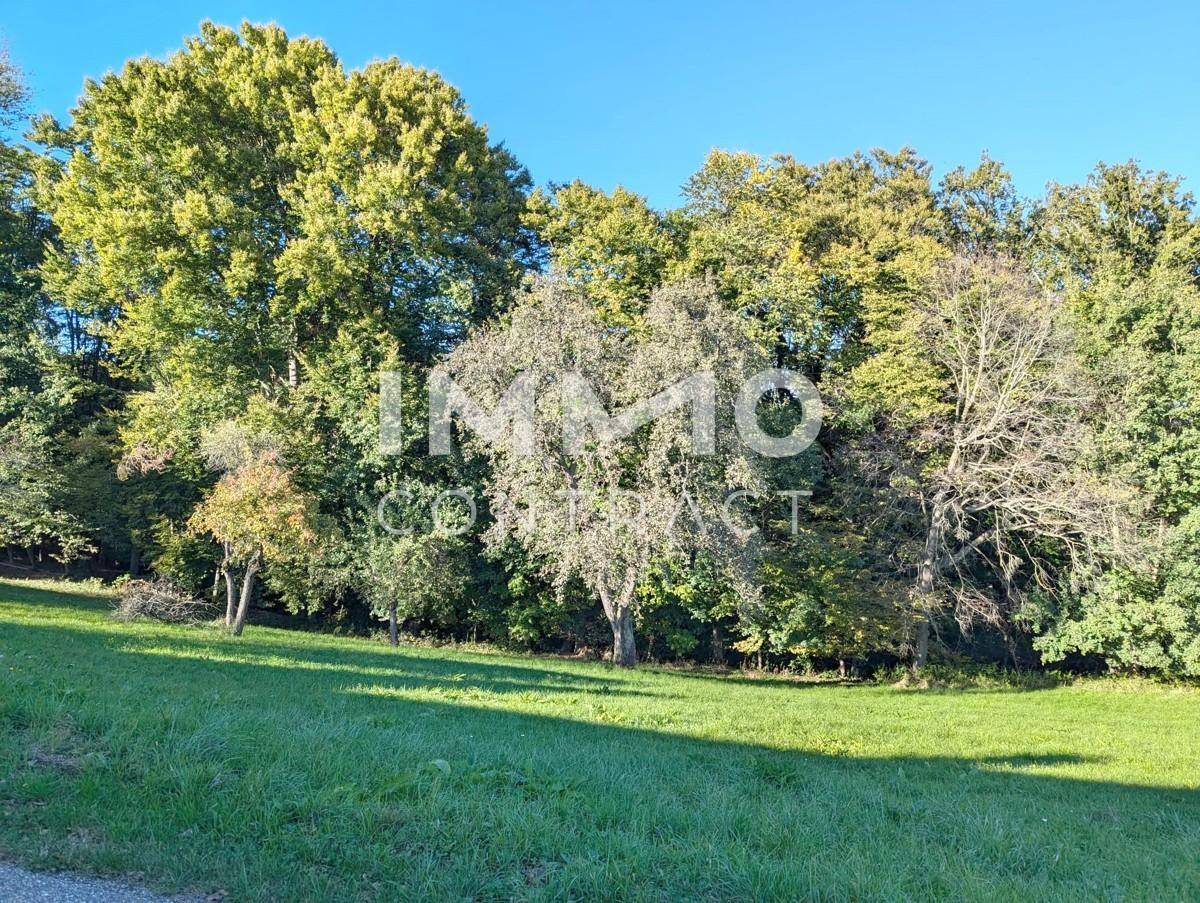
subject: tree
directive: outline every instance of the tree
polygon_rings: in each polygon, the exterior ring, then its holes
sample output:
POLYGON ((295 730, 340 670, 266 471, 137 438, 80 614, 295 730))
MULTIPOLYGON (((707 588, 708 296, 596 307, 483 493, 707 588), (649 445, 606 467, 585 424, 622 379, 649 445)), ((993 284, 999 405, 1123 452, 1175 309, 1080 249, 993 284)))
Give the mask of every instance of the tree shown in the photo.
POLYGON ((849 465, 853 444, 885 418, 911 425, 938 408, 941 380, 921 338, 918 302, 933 266, 945 255, 946 216, 936 205, 928 165, 909 149, 893 153, 880 150, 810 166, 783 155, 767 161, 747 153, 713 152, 687 186, 688 268, 714 272, 723 300, 742 315, 758 345, 779 365, 800 369, 840 403, 803 469, 788 462, 763 462, 775 487, 813 491, 803 524, 794 536, 773 536, 764 571, 765 593, 754 603, 738 610, 739 649, 761 656, 772 654, 844 657, 867 648, 893 648, 898 607, 891 595, 898 563, 875 530, 882 494, 849 465))
POLYGON ((1098 412, 1096 390, 1079 360, 1061 301, 1047 292, 1020 265, 1002 256, 957 256, 936 269, 921 309, 921 341, 944 377, 940 410, 904 427, 895 423, 874 434, 857 450, 869 460, 864 469, 895 495, 894 527, 907 521, 915 542, 909 553, 915 572, 913 595, 918 621, 914 663, 919 669, 927 659, 931 623, 947 602, 965 626, 978 619, 1000 625, 1029 588, 1051 593, 1069 571, 1080 577, 1097 563, 1131 555, 1135 547, 1123 491, 1094 472, 1097 445, 1088 420, 1098 412))
POLYGON ((364 450, 363 425, 373 423, 375 397, 361 389, 384 367, 417 373, 505 300, 532 259, 533 235, 522 222, 529 186, 526 171, 472 119, 459 93, 436 74, 388 58, 349 72, 322 41, 290 38, 278 27, 246 24, 235 30, 209 23, 165 60, 139 59, 97 81, 89 81, 66 126, 42 119, 36 131, 60 165, 45 164, 38 197, 57 225, 61 237, 40 270, 47 286, 70 311, 92 318, 109 351, 108 368, 131 385, 120 416, 125 472, 178 479, 191 503, 211 480, 199 445, 214 425, 243 415, 257 399, 272 401, 313 439, 305 453, 286 456, 294 477, 343 531, 354 524, 358 494, 374 491, 381 467, 364 450))
POLYGON ((27 93, 18 72, 9 60, 6 52, 0 51, 0 391, 0 416, 7 420, 20 414, 23 406, 40 381, 41 369, 36 351, 39 328, 45 326, 44 310, 39 298, 36 272, 43 233, 36 210, 31 207, 28 189, 32 174, 32 156, 24 149, 8 141, 5 134, 23 119, 27 93))
POLYGON ((238 32, 208 23, 167 61, 136 60, 98 82, 88 82, 67 129, 43 121, 38 134, 68 154, 60 174, 45 186, 44 197, 63 234, 64 246, 47 269, 61 295, 80 306, 108 308, 114 348, 133 372, 168 378, 186 371, 211 380, 296 385, 304 357, 316 354, 341 323, 367 317, 424 355, 433 354, 514 284, 528 236, 520 224, 528 178, 504 149, 488 143, 485 130, 470 119, 457 92, 434 74, 385 59, 349 73, 321 41, 289 38, 279 27, 244 24, 238 32))
POLYGON ((926 363, 899 339, 911 332, 906 316, 932 263, 941 255, 941 224, 930 182, 928 165, 907 148, 894 153, 879 150, 809 166, 783 155, 766 162, 753 154, 714 151, 687 184, 688 250, 687 269, 698 274, 713 271, 723 298, 747 318, 755 338, 778 365, 799 369, 817 383, 827 373, 860 366, 859 382, 886 376, 892 358, 906 371, 905 391, 919 394, 926 363))
POLYGON ((1080 334, 1081 354, 1092 378, 1116 403, 1098 427, 1105 451, 1102 466, 1133 486, 1145 508, 1143 519, 1157 540, 1152 569, 1118 568, 1098 584, 1054 597, 1031 600, 1024 613, 1038 634, 1035 644, 1045 660, 1057 661, 1071 654, 1101 654, 1111 667, 1200 675, 1200 573, 1195 552, 1200 531, 1200 361, 1200 279, 1197 274, 1200 233, 1191 196, 1181 190, 1179 180, 1129 164, 1098 167, 1083 186, 1055 186, 1038 214, 1036 237, 1040 263, 1061 287, 1080 334))
POLYGON ((44 543, 51 543, 52 555, 64 564, 95 549, 81 524, 63 505, 66 489, 61 471, 53 462, 46 448, 46 435, 36 426, 20 420, 0 425, 0 544, 10 549, 14 546, 24 548, 33 563, 33 551, 44 543))
POLYGON ((607 413, 628 409, 697 372, 714 374, 718 411, 728 415, 742 379, 762 364, 710 287, 695 281, 669 286, 652 293, 638 334, 606 324, 588 299, 553 281, 543 281, 517 303, 506 323, 481 330, 449 356, 448 372, 487 405, 495 405, 520 373, 535 387, 531 437, 519 430, 492 436, 468 435, 469 446, 490 462, 489 497, 496 523, 490 534, 493 543, 511 535, 520 541, 560 590, 576 577, 596 596, 613 630, 613 662, 627 668, 637 662, 633 621, 639 585, 657 561, 698 551, 733 571, 744 570, 745 543, 737 539, 738 512, 732 512, 732 531, 722 519, 727 487, 759 488, 758 472, 724 419, 716 434, 713 455, 693 455, 686 411, 676 408, 627 436, 593 427, 579 447, 568 444, 561 433, 562 415, 577 409, 564 387, 585 385, 607 413))
POLYGON ((463 549, 461 541, 444 531, 410 532, 394 535, 376 530, 368 530, 356 537, 354 549, 350 557, 352 584, 366 602, 373 617, 388 621, 390 644, 398 645, 400 624, 408 618, 425 617, 444 625, 452 609, 451 604, 469 579, 462 557, 463 549))
POLYGON ((964 252, 1006 251, 1011 254, 1020 254, 1029 237, 1027 222, 1027 205, 1018 194, 1008 173, 1000 163, 992 159, 985 153, 977 167, 969 172, 961 166, 948 173, 942 180, 938 194, 938 206, 946 218, 949 244, 964 252))
POLYGON ((69 372, 59 365, 57 330, 37 275, 43 244, 51 235, 50 226, 34 204, 31 189, 36 162, 33 153, 9 141, 3 134, 23 121, 28 92, 6 52, 0 51, 0 543, 12 553, 13 546, 24 549, 31 559, 45 548, 64 564, 96 549, 86 526, 71 508, 70 482, 59 450, 67 436, 78 436, 86 429, 79 419, 63 424, 72 414, 78 390, 69 372))
POLYGON ((576 289, 591 299, 603 316, 613 323, 626 326, 635 325, 651 291, 666 280, 671 264, 682 254, 679 232, 669 220, 648 207, 644 198, 619 186, 610 194, 577 181, 556 188, 550 196, 538 190, 530 199, 529 222, 548 245, 551 267, 576 289))
POLYGON ((1147 172, 1131 162, 1113 165, 1099 164, 1082 185, 1050 185, 1045 202, 1032 213, 1039 255, 1048 276, 1066 288, 1075 280, 1087 280, 1106 270, 1120 268, 1129 273, 1147 273, 1166 257, 1195 271, 1195 257, 1198 228, 1193 216, 1194 201, 1190 194, 1182 191, 1180 179, 1163 172, 1147 172))
POLYGON ((225 548, 229 567, 242 567, 243 577, 238 606, 232 625, 233 635, 238 636, 242 632, 253 591, 255 578, 267 561, 289 562, 302 557, 318 542, 313 520, 313 502, 295 486, 290 474, 279 463, 276 455, 268 451, 260 454, 222 476, 210 493, 192 515, 191 526, 194 531, 212 534, 225 548))
POLYGON ((735 645, 740 651, 757 654, 760 660, 770 654, 795 656, 807 663, 835 659, 844 677, 848 661, 898 649, 901 641, 902 620, 894 574, 874 579, 858 525, 841 524, 824 513, 817 518, 810 512, 810 520, 792 535, 774 538, 764 553, 761 597, 739 607, 737 629, 742 636, 735 645))

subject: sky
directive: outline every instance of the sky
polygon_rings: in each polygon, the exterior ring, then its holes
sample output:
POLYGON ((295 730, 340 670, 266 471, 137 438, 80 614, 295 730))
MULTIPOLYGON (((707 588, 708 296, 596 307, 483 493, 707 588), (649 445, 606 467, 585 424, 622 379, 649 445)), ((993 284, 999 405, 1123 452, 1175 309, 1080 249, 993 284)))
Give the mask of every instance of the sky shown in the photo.
POLYGON ((1097 161, 1137 161, 1185 177, 1185 186, 1200 195, 1200 5, 1193 2, 954 2, 692 3, 620 2, 587 4, 502 2, 257 2, 128 2, 0 0, 0 38, 32 87, 34 109, 65 117, 87 76, 99 77, 137 55, 165 56, 205 19, 227 24, 274 21, 290 33, 323 38, 350 68, 388 55, 435 70, 461 90, 473 114, 528 167, 537 184, 580 179, 609 190, 619 183, 664 208, 680 204, 679 189, 712 148, 788 154, 811 163, 874 147, 914 146, 938 174, 977 161, 982 150, 1006 164, 1022 193, 1040 195, 1048 181, 1081 182, 1097 161))

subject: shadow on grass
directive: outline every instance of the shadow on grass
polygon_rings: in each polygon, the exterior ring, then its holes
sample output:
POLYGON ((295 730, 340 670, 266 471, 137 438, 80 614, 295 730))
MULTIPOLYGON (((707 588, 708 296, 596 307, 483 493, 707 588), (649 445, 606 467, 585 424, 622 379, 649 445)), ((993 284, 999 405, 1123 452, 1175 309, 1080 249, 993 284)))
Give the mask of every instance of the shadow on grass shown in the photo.
POLYGON ((610 677, 479 661, 487 656, 447 659, 434 657, 436 651, 414 656, 410 650, 357 648, 342 651, 231 637, 216 628, 166 628, 150 622, 148 633, 136 630, 125 633, 115 621, 111 629, 88 630, 64 626, 45 627, 24 625, 5 628, 39 646, 53 636, 56 643, 71 648, 85 648, 97 642, 110 654, 137 661, 136 667, 153 667, 154 663, 176 674, 193 672, 196 677, 270 675, 284 680, 271 683, 289 696, 308 680, 326 687, 340 678, 356 678, 398 690, 432 690, 502 694, 534 693, 587 694, 598 697, 640 697, 648 699, 679 699, 678 694, 656 692, 639 686, 629 686, 618 670, 610 677))
MULTIPOLYGON (((610 675, 598 676, 575 673, 570 660, 547 658, 548 665, 562 664, 564 669, 487 661, 504 655, 401 645, 394 649, 365 638, 251 626, 245 636, 233 639, 218 625, 201 625, 183 631, 151 621, 138 621, 132 630, 122 631, 120 624, 102 622, 96 631, 64 626, 50 628, 68 633, 106 637, 105 643, 132 650, 137 644, 167 646, 171 651, 155 654, 197 657, 217 651, 230 660, 247 659, 255 666, 282 668, 279 659, 290 660, 290 665, 300 670, 331 671, 376 678, 380 675, 448 683, 462 683, 469 669, 473 674, 472 684, 491 690, 513 692, 538 689, 571 690, 656 695, 641 690, 619 689, 631 678, 630 672, 612 669, 610 675), (254 638, 269 632, 270 640, 254 638), (454 657, 441 657, 443 651, 454 657)), ((5 581, 0 584, 0 602, 12 601, 60 609, 103 611, 112 606, 106 596, 83 598, 70 593, 5 581)))
MULTIPOLYGON (((486 662, 350 645, 342 650, 283 637, 230 639, 217 631, 7 623, 0 632, 0 646, 32 657, 27 685, 47 698, 14 692, 0 699, 0 734, 44 733, 64 715, 113 748, 57 776, 65 785, 125 788, 93 808, 72 809, 74 792, 59 788, 39 803, 69 827, 114 823, 142 825, 137 841, 172 849, 185 829, 191 845, 223 849, 230 820, 257 824, 263 849, 289 850, 294 826, 336 821, 347 834, 344 849, 375 850, 370 819, 351 814, 404 804, 414 812, 404 842, 455 861, 474 861, 465 850, 486 850, 494 882, 520 882, 525 860, 584 863, 600 849, 619 859, 631 838, 653 853, 648 859, 623 862, 625 890, 695 893, 709 877, 694 863, 719 858, 734 872, 714 896, 745 894, 736 872, 834 856, 857 865, 866 881, 895 857, 897 895, 956 890, 954 880, 1010 880, 1014 887, 1066 887, 1160 896, 1200 887, 1200 798, 1194 789, 1145 786, 1084 776, 1109 761, 1109 749, 1054 753, 981 751, 980 755, 872 755, 839 737, 802 737, 807 748, 779 749, 753 739, 697 736, 685 717, 686 697, 641 686, 653 680, 486 662), (922 856, 947 869, 946 884, 920 884, 922 856), (191 792, 202 800, 191 823, 174 814, 178 798, 191 792), (162 823, 138 820, 137 806, 163 806, 162 823), (205 775, 194 791, 172 785, 196 769, 205 775), (161 763, 166 775, 148 776, 135 753, 161 763), (1080 775, 1043 773, 1078 766, 1080 775), (505 837, 514 823, 520 840, 505 837)), ((43 746, 20 751, 15 780, 0 795, 51 793, 32 779, 71 752, 43 746)), ((394 866, 369 859, 320 866, 346 884, 395 879, 394 866)), ((255 860, 246 875, 286 875, 287 857, 255 860)), ((67 594, 26 589, 22 601, 61 606, 67 594)), ((795 716, 798 709, 776 710, 759 698, 765 718, 795 716)), ((33 837, 43 810, 33 810, 20 829, 33 837)), ((487 885, 479 896, 504 895, 512 887, 487 885)), ((154 867, 133 858, 127 869, 154 867)), ((254 846, 241 855, 267 857, 254 846)))
MULTIPOLYGON (((561 680, 566 670, 576 667, 610 667, 605 677, 571 674, 573 682, 613 688, 641 677, 601 662, 585 662, 557 655, 524 655, 503 650, 484 652, 448 647, 404 645, 395 650, 365 637, 251 624, 250 634, 239 639, 234 647, 240 657, 278 658, 283 649, 293 654, 299 663, 347 666, 346 659, 355 658, 354 666, 394 669, 400 656, 406 668, 430 677, 456 678, 464 661, 509 680, 546 681, 561 680), (519 656, 532 662, 527 665, 489 663, 487 659, 519 656), (254 633, 270 631, 271 641, 255 640, 254 633), (545 668, 531 663, 546 662, 545 668)), ((658 675, 686 680, 718 682, 727 685, 795 690, 828 686, 862 690, 889 690, 891 685, 871 680, 809 680, 799 677, 764 674, 749 675, 737 670, 646 664, 637 668, 637 675, 658 675)), ((70 592, 31 585, 26 580, 0 579, 3 594, 15 601, 58 608, 100 610, 111 608, 111 595, 85 582, 70 592)), ((1007 679, 983 674, 978 681, 955 673, 955 680, 939 681, 934 668, 930 687, 901 687, 912 691, 984 694, 1038 692, 1063 685, 1059 679, 1043 674, 1007 679)), ((228 639, 218 625, 201 625, 197 634, 218 643, 228 639)))
POLYGON ((948 668, 943 672, 935 665, 928 668, 923 673, 927 679, 927 686, 912 685, 906 674, 902 679, 859 679, 829 678, 817 679, 796 675, 761 673, 747 673, 737 670, 725 670, 704 666, 658 666, 650 665, 645 670, 683 678, 701 680, 716 680, 735 685, 779 687, 798 689, 809 687, 829 687, 869 689, 885 689, 896 688, 922 692, 1025 693, 1056 689, 1070 682, 1055 675, 1043 672, 993 673, 982 671, 976 673, 948 668))
POLYGON ((112 608, 113 595, 111 590, 99 583, 85 582, 74 584, 60 579, 56 580, 46 577, 20 579, 5 573, 0 579, 0 602, 16 602, 63 608, 93 610, 103 610, 112 608), (71 587, 70 591, 58 588, 52 589, 39 584, 50 583, 58 587, 71 587))
MULTIPOLYGON (((648 675, 755 688, 780 688, 792 691, 831 686, 862 691, 889 692, 889 685, 873 681, 821 681, 765 674, 748 675, 740 671, 644 664, 634 673, 599 663, 552 655, 523 655, 531 664, 496 663, 487 661, 520 655, 499 649, 491 653, 456 648, 406 645, 393 649, 367 638, 252 624, 249 633, 228 647, 230 656, 260 659, 262 664, 290 652, 299 667, 315 667, 374 676, 379 668, 429 679, 461 680, 463 665, 493 674, 496 686, 506 681, 514 692, 539 689, 542 682, 563 682, 567 673, 579 690, 591 686, 610 692, 665 697, 671 694, 621 688, 648 675), (604 677, 575 673, 578 667, 608 669, 604 677), (270 641, 253 638, 269 631, 270 641)), ((70 592, 30 585, 24 580, 2 579, 3 594, 13 601, 57 608, 103 611, 111 607, 111 597, 85 583, 70 592)), ((1054 688, 1059 682, 1049 679, 991 685, 977 684, 948 685, 934 681, 932 688, 907 688, 917 692, 939 692, 984 694, 1030 692, 1054 688)), ((197 626, 195 635, 207 642, 220 644, 230 639, 217 624, 197 626)), ((140 622, 153 629, 156 622, 140 622)))

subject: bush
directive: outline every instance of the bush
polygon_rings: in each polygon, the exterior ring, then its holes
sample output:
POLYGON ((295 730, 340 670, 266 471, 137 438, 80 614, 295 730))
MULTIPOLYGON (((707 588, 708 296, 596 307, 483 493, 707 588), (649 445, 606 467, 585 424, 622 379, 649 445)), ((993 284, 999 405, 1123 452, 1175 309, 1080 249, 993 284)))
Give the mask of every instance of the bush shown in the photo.
POLYGON ((119 587, 117 600, 113 614, 117 619, 127 621, 143 618, 173 623, 193 624, 210 619, 216 615, 216 608, 209 603, 194 597, 184 589, 171 581, 161 577, 153 580, 127 580, 119 587))

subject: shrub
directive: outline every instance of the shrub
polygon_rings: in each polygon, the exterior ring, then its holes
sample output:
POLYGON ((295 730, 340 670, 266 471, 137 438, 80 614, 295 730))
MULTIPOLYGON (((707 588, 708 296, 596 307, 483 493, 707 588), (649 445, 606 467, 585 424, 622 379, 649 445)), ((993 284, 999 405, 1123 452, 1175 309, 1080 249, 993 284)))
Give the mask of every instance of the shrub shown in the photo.
POLYGON ((144 618, 173 623, 191 624, 210 619, 216 615, 216 609, 208 602, 195 598, 183 588, 162 577, 151 580, 129 580, 120 585, 113 614, 117 619, 128 621, 144 618))

